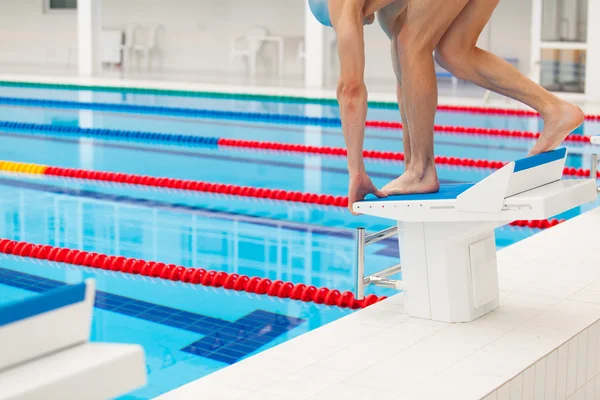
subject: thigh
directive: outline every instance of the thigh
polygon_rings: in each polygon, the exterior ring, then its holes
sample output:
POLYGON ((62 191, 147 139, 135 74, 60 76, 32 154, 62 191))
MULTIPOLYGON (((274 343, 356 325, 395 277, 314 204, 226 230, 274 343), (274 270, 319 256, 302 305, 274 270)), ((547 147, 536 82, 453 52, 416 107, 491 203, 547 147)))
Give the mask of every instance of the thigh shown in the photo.
POLYGON ((399 40, 405 45, 409 45, 422 50, 432 51, 448 29, 470 0, 411 0, 406 9, 406 20, 401 30, 398 34, 399 40))
POLYGON ((475 46, 481 33, 488 22, 494 10, 498 4, 500 0, 470 0, 442 37, 440 45, 446 45, 453 48, 466 47, 471 48, 475 46))
POLYGON ((398 32, 401 31, 406 20, 406 11, 403 11, 394 21, 393 25, 390 25, 389 28, 390 33, 389 35, 391 40, 390 47, 392 66, 398 82, 401 82, 401 76, 400 57, 398 49, 398 32))
POLYGON ((405 19, 405 10, 410 0, 397 0, 377 11, 377 18, 380 25, 385 34, 391 39, 392 39, 399 30, 405 19))

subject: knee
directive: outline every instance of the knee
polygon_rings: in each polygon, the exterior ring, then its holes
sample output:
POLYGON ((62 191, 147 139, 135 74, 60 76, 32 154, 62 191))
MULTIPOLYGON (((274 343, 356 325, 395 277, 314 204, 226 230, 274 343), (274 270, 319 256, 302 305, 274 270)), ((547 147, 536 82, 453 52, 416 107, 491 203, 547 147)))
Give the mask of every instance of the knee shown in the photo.
POLYGON ((343 78, 339 80, 337 87, 337 97, 341 107, 343 105, 351 111, 359 109, 362 103, 366 104, 367 98, 367 92, 365 84, 362 80, 349 78, 343 78))
POLYGON ((397 52, 401 63, 411 60, 415 55, 426 54, 426 53, 431 54, 435 46, 433 43, 424 36, 420 34, 419 30, 413 28, 406 25, 394 38, 397 52))
POLYGON ((366 88, 363 82, 359 79, 346 78, 341 78, 337 85, 337 95, 338 99, 342 98, 347 99, 355 99, 360 97, 366 94, 366 88))
POLYGON ((435 48, 435 62, 459 79, 466 77, 470 68, 470 54, 471 50, 465 50, 464 47, 456 46, 442 42, 435 48))

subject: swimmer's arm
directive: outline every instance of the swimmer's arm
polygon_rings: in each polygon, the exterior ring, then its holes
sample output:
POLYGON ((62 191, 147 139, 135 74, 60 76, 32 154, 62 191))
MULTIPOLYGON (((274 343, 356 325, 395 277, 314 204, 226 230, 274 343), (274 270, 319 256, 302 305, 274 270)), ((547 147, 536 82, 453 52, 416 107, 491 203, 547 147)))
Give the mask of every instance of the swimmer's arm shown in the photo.
MULTIPOLYGON (((337 37, 338 51, 340 66, 340 77, 337 87, 337 96, 340 108, 342 127, 348 153, 348 168, 351 176, 366 173, 362 154, 367 110, 367 91, 364 81, 365 58, 364 51, 363 21, 364 17, 363 11, 364 1, 356 0, 354 1, 345 1, 341 7, 332 10, 332 21, 337 37)), ((340 2, 331 0, 330 5, 340 2)))

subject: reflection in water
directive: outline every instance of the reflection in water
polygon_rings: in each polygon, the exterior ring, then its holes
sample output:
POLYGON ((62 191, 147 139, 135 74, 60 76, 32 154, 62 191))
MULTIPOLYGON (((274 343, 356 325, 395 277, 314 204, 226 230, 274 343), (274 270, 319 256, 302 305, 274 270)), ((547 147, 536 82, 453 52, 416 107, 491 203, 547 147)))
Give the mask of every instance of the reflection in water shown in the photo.
MULTIPOLYGON (((0 236, 19 240, 158 261, 192 267, 197 267, 291 282, 309 284, 344 290, 352 290, 354 281, 353 261, 354 247, 352 229, 329 228, 306 223, 294 223, 266 218, 246 218, 240 215, 221 213, 215 215, 172 211, 123 203, 124 197, 114 197, 112 201, 102 201, 87 197, 78 197, 18 189, 0 188, 3 217, 0 222, 0 236)), ((395 240, 373 249, 373 260, 387 263, 394 254, 395 240)))

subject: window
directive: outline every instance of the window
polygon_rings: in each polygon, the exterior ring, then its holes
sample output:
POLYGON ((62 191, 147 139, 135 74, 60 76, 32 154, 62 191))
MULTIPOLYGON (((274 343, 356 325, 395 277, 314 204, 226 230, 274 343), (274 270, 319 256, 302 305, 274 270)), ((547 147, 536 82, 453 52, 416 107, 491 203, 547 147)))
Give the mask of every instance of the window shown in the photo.
POLYGON ((587 34, 588 0, 543 0, 542 15, 542 41, 573 42, 586 42, 587 34))
POLYGON ((77 0, 44 0, 45 4, 45 12, 66 11, 77 10, 77 0))
POLYGON ((585 83, 586 51, 581 50, 541 49, 541 59, 540 84, 548 90, 552 91, 578 93, 584 93, 585 83))

